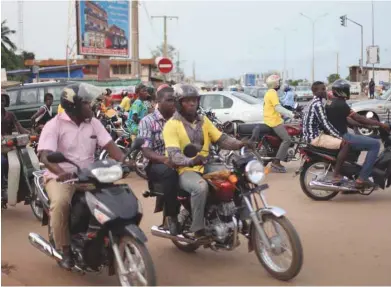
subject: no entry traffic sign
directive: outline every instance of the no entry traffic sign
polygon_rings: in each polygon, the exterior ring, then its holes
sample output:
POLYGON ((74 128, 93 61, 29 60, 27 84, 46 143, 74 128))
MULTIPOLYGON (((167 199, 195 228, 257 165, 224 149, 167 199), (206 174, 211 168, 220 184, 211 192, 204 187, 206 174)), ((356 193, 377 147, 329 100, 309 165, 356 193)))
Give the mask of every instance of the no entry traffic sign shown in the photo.
POLYGON ((171 72, 173 68, 173 64, 171 60, 168 58, 160 57, 156 59, 156 63, 158 68, 160 72, 161 73, 165 74, 171 72))

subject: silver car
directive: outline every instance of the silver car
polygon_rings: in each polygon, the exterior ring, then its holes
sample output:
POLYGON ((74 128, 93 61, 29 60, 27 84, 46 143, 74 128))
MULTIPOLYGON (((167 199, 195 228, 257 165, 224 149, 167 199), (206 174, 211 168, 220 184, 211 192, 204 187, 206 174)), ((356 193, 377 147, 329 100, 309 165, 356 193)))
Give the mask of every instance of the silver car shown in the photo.
MULTIPOLYGON (((352 110, 361 115, 365 116, 369 118, 373 118, 382 122, 389 122, 388 114, 388 110, 391 110, 391 89, 386 91, 383 95, 375 99, 370 100, 358 101, 351 104, 352 110)), ((356 129, 356 133, 367 136, 371 136, 371 137, 376 135, 373 130, 361 128, 356 129)))
POLYGON ((297 101, 308 101, 312 100, 313 96, 313 94, 311 90, 311 87, 307 86, 297 86, 295 90, 295 97, 297 101))

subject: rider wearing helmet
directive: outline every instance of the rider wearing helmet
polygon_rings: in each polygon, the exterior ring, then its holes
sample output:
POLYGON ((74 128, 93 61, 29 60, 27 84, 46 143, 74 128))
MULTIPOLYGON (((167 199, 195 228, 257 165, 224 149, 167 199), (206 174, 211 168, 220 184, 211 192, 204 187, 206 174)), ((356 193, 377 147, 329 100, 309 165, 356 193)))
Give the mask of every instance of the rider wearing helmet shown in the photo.
POLYGON ((380 149, 380 144, 378 140, 369 137, 348 133, 348 126, 356 127, 371 126, 379 126, 389 132, 389 126, 372 119, 368 119, 365 117, 358 114, 352 110, 346 102, 350 97, 350 85, 346 80, 340 79, 334 82, 332 86, 333 97, 330 102, 326 106, 327 117, 332 125, 336 128, 343 137, 344 140, 348 142, 353 149, 360 150, 364 150, 368 151, 363 165, 356 183, 357 188, 363 188, 373 186, 373 183, 368 180, 371 173, 380 149))
POLYGON ((94 156, 97 145, 107 150, 111 158, 119 161, 123 160, 125 155, 114 143, 111 137, 99 120, 93 117, 93 113, 91 107, 92 101, 101 94, 100 88, 84 83, 72 84, 64 88, 61 94, 61 104, 65 112, 58 115, 45 124, 39 140, 38 147, 41 162, 45 165, 48 170, 45 174, 45 188, 50 200, 50 226, 53 233, 56 248, 62 251, 63 258, 59 265, 66 269, 71 269, 74 265, 70 244, 68 221, 70 208, 69 204, 75 191, 75 185, 67 184, 62 184, 58 181, 65 181, 73 178, 73 174, 76 170, 74 166, 68 163, 50 163, 47 159, 47 155, 53 152, 61 152, 67 158, 82 168, 86 168, 90 164, 94 162, 94 156))
POLYGON ((194 86, 186 84, 178 84, 174 86, 174 95, 176 102, 176 111, 173 116, 166 124, 163 131, 163 136, 166 147, 166 151, 169 157, 178 168, 180 188, 191 194, 192 225, 190 231, 195 233, 194 237, 202 237, 204 234, 204 212, 208 191, 208 184, 201 176, 204 172, 204 165, 209 152, 209 147, 211 143, 217 143, 221 148, 229 150, 238 150, 246 144, 221 133, 206 116, 201 116, 197 114, 200 98, 198 91, 194 86), (191 143, 196 145, 200 151, 196 157, 192 158, 186 157, 183 152, 186 145, 191 143))
POLYGON ((288 110, 281 105, 279 99, 277 92, 281 86, 281 78, 277 75, 272 75, 267 78, 266 83, 269 89, 266 93, 264 97, 264 121, 266 125, 272 128, 277 135, 281 138, 282 142, 277 153, 276 158, 272 163, 272 170, 281 173, 285 173, 286 171, 285 167, 281 165, 280 161, 286 160, 288 150, 291 144, 291 139, 285 128, 283 124, 284 122, 282 116, 292 118, 294 117, 294 113, 288 110))

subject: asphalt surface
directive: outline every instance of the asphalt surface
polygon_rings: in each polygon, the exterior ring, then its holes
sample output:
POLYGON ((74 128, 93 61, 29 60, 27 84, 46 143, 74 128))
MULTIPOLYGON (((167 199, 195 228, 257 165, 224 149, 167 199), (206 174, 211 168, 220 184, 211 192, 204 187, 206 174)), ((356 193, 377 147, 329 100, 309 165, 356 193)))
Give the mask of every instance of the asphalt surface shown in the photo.
MULTIPOLYGON (((281 282, 268 275, 258 261, 254 253, 248 253, 246 239, 241 237, 241 245, 236 250, 216 252, 201 248, 195 253, 187 254, 177 249, 170 241, 151 236, 150 227, 161 222, 161 214, 153 214, 154 200, 142 198, 141 194, 146 188, 146 182, 133 173, 126 179, 143 203, 144 216, 141 226, 148 238, 147 246, 153 258, 157 274, 159 285, 322 285, 391 285, 391 207, 391 190, 374 192, 371 196, 351 195, 340 195, 328 202, 316 202, 306 197, 300 188, 298 177, 292 177, 298 166, 298 162, 288 164, 288 174, 269 174, 266 180, 271 188, 266 194, 269 203, 287 210, 287 216, 297 230, 302 242, 304 253, 304 263, 301 273, 290 282, 281 282)), ((108 277, 106 269, 100 274, 91 274, 81 275, 60 269, 54 261, 30 245, 27 237, 29 232, 36 232, 47 238, 47 227, 42 227, 33 215, 29 207, 21 204, 2 211, 2 285, 51 285, 102 286, 117 285, 116 277, 108 277)))

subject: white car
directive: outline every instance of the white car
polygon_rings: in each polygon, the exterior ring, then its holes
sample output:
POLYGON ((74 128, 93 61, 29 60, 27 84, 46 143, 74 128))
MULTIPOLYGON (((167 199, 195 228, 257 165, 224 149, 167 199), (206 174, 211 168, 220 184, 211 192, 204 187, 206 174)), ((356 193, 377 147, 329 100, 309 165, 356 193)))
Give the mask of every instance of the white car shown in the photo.
POLYGON ((311 87, 307 86, 297 86, 295 90, 295 96, 298 102, 299 101, 308 101, 312 100, 313 96, 313 94, 311 90, 311 87))
POLYGON ((219 120, 224 123, 224 122, 228 121, 240 123, 263 123, 263 100, 255 98, 243 93, 232 91, 217 91, 213 92, 201 93, 201 106, 205 109, 211 109, 219 120))

